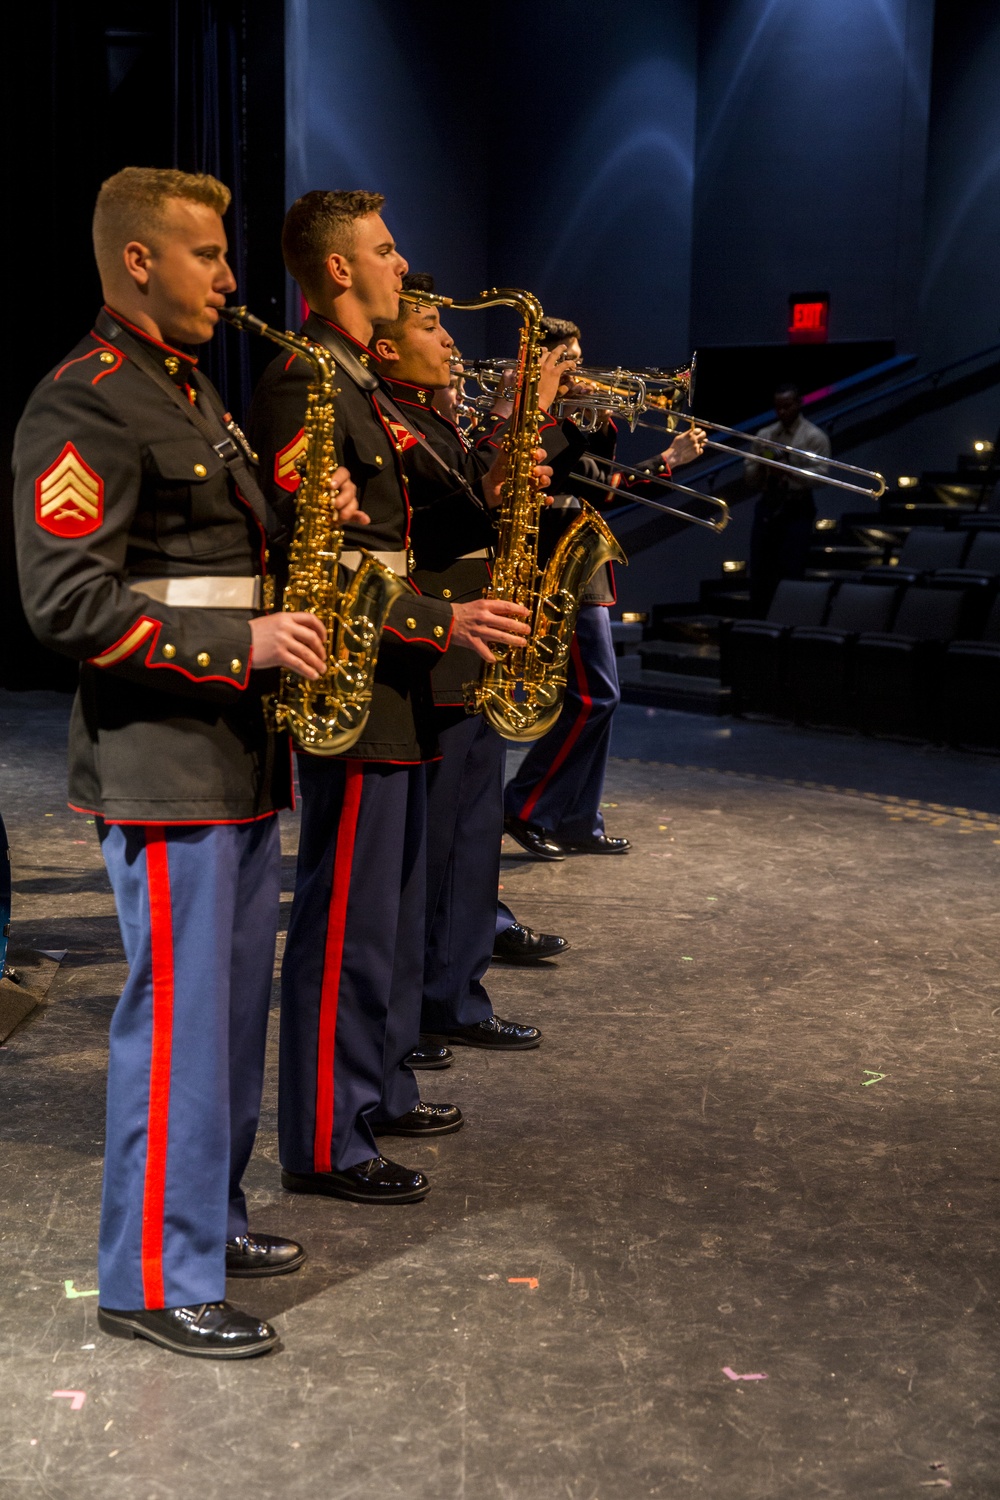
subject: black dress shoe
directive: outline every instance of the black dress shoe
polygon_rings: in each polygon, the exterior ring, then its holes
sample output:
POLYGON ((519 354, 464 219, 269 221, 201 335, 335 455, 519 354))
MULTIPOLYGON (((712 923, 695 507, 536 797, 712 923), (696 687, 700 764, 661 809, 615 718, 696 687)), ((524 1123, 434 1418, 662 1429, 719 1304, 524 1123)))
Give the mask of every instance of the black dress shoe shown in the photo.
POLYGON ((422 1101, 412 1110, 395 1119, 371 1126, 375 1135, 393 1135, 414 1137, 435 1136, 452 1133, 460 1129, 464 1122, 462 1112, 457 1106, 449 1104, 433 1104, 422 1101))
POLYGON ((610 837, 601 833, 575 840, 565 839, 560 840, 560 844, 563 849, 575 853, 606 855, 626 854, 631 848, 630 840, 622 837, 610 837))
POLYGON ((302 1246, 293 1240, 264 1235, 249 1233, 226 1242, 226 1277, 262 1277, 289 1273, 298 1270, 306 1259, 306 1253, 302 1246))
POLYGON ((532 824, 512 816, 507 816, 504 820, 504 831, 536 859, 553 861, 565 859, 564 850, 554 841, 549 833, 538 825, 532 824))
POLYGON ((424 1198, 431 1188, 428 1179, 420 1172, 408 1169, 379 1156, 345 1170, 304 1174, 282 1171, 281 1184, 288 1191, 337 1197, 357 1202, 387 1204, 416 1202, 424 1198))
POLYGON ((559 956, 568 950, 570 944, 563 937, 551 934, 537 933, 517 922, 495 937, 493 958, 512 963, 530 963, 559 956))
POLYGON ((442 1035, 452 1044, 501 1050, 527 1050, 539 1047, 543 1035, 538 1028, 503 1020, 494 1015, 488 1019, 474 1024, 450 1029, 442 1035))
POLYGON ((278 1334, 270 1325, 234 1307, 226 1301, 156 1310, 121 1311, 98 1306, 98 1324, 105 1333, 118 1338, 143 1338, 171 1351, 188 1356, 221 1359, 247 1358, 264 1353, 278 1343, 278 1334))
POLYGON ((414 1070, 438 1070, 450 1067, 453 1060, 453 1053, 445 1046, 421 1037, 419 1046, 406 1057, 404 1064, 414 1070))

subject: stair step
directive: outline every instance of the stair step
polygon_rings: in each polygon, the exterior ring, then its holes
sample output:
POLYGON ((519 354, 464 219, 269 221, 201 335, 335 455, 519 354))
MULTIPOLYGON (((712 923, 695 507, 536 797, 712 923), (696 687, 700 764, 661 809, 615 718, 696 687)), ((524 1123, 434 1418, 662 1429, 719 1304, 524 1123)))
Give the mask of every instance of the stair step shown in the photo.
POLYGON ((705 715, 722 715, 729 713, 730 691, 713 678, 694 678, 683 674, 650 670, 642 670, 623 683, 621 688, 623 701, 639 705, 672 709, 705 715))
POLYGON ((701 605, 659 605, 653 607, 649 638, 658 640, 683 641, 699 644, 715 644, 718 640, 723 619, 719 615, 704 613, 701 605))
POLYGON ((720 649, 716 644, 687 642, 674 640, 653 640, 642 643, 638 650, 643 669, 670 673, 690 677, 719 678, 720 649))

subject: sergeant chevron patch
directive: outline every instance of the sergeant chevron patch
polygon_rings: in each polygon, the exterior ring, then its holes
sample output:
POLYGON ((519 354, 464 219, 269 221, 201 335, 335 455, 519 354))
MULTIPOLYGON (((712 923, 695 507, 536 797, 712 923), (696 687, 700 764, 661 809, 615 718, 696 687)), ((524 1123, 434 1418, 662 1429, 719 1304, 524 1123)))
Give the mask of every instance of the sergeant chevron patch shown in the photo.
POLYGON ((386 424, 392 435, 398 452, 402 453, 417 445, 417 438, 401 424, 386 418, 386 424))
POLYGON ((104 481, 83 459, 72 442, 68 442, 52 465, 35 482, 35 511, 37 524, 52 534, 64 538, 79 538, 95 531, 102 525, 104 508, 104 481))
POLYGON ((290 493, 297 489, 301 478, 299 462, 307 453, 308 443, 304 429, 300 429, 294 438, 274 456, 274 481, 277 486, 290 493))

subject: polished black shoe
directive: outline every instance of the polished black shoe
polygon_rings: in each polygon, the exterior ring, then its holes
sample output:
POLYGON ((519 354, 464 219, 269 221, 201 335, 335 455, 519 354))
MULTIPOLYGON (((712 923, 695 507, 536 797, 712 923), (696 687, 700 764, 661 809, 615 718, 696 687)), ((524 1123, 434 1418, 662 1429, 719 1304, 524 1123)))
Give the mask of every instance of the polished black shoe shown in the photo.
POLYGON ((306 1260, 306 1252, 300 1244, 292 1240, 265 1235, 249 1233, 226 1242, 226 1277, 261 1277, 285 1274, 298 1270, 306 1260))
POLYGON ((625 854, 631 849, 631 842, 625 837, 612 837, 600 833, 576 840, 564 839, 559 840, 559 847, 567 852, 586 854, 609 855, 625 854))
POLYGON ((345 1170, 304 1174, 282 1171, 282 1186, 292 1192, 332 1196, 363 1203, 378 1204, 412 1203, 423 1199, 430 1190, 429 1181, 424 1175, 378 1156, 345 1170))
POLYGON ((270 1325, 234 1307, 226 1301, 156 1310, 121 1311, 98 1306, 98 1322, 101 1329, 112 1337, 145 1339, 173 1352, 194 1357, 221 1359, 247 1358, 262 1354, 277 1344, 279 1336, 270 1325))
POLYGON ((372 1125, 374 1135, 393 1135, 413 1137, 437 1136, 455 1132, 461 1128, 464 1122, 462 1112, 457 1106, 449 1104, 434 1104, 422 1101, 410 1111, 395 1119, 372 1125))
POLYGON ((504 831, 533 857, 540 860, 557 861, 565 858, 565 852, 552 838, 550 834, 540 826, 526 822, 511 815, 504 818, 504 831))
POLYGON ((444 1044, 438 1044, 422 1036, 418 1047, 406 1057, 404 1064, 414 1070, 439 1070, 449 1068, 453 1060, 453 1054, 444 1044))
POLYGON ((537 932, 516 922, 496 936, 493 949, 493 958, 512 963, 531 963, 560 956, 567 951, 570 945, 562 936, 537 932))
POLYGON ((474 1024, 449 1029, 443 1036, 450 1044, 486 1048, 493 1050, 529 1050, 539 1046, 543 1036, 538 1028, 504 1020, 494 1015, 488 1019, 474 1024))

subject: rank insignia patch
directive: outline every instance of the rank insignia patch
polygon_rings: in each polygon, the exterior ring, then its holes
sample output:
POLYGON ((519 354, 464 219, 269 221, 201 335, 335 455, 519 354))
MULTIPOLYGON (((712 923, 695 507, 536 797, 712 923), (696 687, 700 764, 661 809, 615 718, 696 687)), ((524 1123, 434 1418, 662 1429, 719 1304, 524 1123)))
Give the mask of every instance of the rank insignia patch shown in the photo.
POLYGON ((276 454, 274 462, 274 481, 277 486, 290 493, 297 489, 301 479, 300 462, 307 452, 308 441, 302 428, 294 438, 281 450, 276 454))
POLYGON ((102 525, 104 508, 104 482, 81 457, 73 443, 69 441, 52 465, 35 482, 35 511, 37 523, 50 534, 69 539, 81 537, 96 531, 102 525))
POLYGON ((398 451, 402 453, 417 445, 417 438, 401 424, 387 419, 386 424, 392 435, 398 451))

